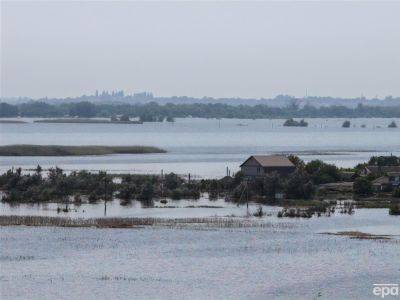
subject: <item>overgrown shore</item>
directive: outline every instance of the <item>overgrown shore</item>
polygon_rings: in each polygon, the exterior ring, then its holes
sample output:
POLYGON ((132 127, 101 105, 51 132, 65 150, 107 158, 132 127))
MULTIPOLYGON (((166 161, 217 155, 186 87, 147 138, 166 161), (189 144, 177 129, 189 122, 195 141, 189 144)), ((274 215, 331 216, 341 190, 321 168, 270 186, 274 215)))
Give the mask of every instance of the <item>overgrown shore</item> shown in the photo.
POLYGON ((50 145, 9 145, 5 146, 0 146, 0 156, 70 156, 93 155, 122 154, 135 154, 158 153, 165 153, 166 151, 157 147, 143 146, 72 146, 50 145))
MULTIPOLYGON (((44 172, 39 165, 33 173, 24 174, 20 168, 10 170, 0 176, 0 189, 3 194, 1 200, 10 204, 25 203, 45 203, 56 202, 65 204, 68 213, 68 204, 93 203, 100 201, 119 200, 121 205, 126 205, 133 201, 139 201, 150 208, 154 204, 153 200, 159 200, 162 204, 181 199, 190 199, 197 200, 204 194, 208 196, 210 200, 223 198, 227 201, 240 204, 251 202, 260 204, 282 206, 281 217, 304 217, 309 218, 315 215, 330 214, 335 211, 335 205, 343 201, 349 202, 338 208, 345 213, 352 213, 354 207, 379 208, 389 208, 390 215, 400 215, 400 187, 390 184, 380 186, 378 190, 372 186, 376 178, 381 178, 382 174, 363 176, 362 171, 365 165, 372 164, 400 164, 400 159, 394 156, 384 157, 372 157, 368 163, 362 164, 351 170, 347 169, 340 169, 335 166, 316 160, 306 163, 295 156, 288 156, 297 169, 288 176, 280 176, 276 171, 248 181, 241 172, 237 172, 233 177, 229 176, 219 179, 209 179, 195 180, 183 177, 173 173, 156 175, 118 174, 108 174, 104 172, 91 173, 83 170, 78 172, 64 173, 62 169, 56 167, 44 172)), ((260 210, 256 215, 263 216, 264 212, 260 210)))

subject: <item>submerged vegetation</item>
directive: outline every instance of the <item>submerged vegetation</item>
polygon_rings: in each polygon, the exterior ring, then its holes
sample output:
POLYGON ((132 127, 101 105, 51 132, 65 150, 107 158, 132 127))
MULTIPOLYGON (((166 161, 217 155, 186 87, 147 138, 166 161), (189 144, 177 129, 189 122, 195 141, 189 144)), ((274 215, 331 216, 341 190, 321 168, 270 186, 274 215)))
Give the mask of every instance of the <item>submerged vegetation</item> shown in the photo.
POLYGON ((283 126, 288 127, 307 127, 308 125, 308 123, 303 119, 299 121, 293 120, 295 119, 289 118, 291 119, 287 119, 284 123, 283 126))
POLYGON ((343 122, 342 127, 345 128, 349 128, 351 124, 349 120, 347 120, 343 122))
POLYGON ((18 225, 31 226, 46 226, 69 227, 86 227, 109 228, 140 228, 144 226, 156 226, 172 228, 189 228, 193 229, 198 228, 247 228, 251 227, 270 228, 290 228, 293 226, 289 224, 280 224, 257 222, 247 219, 217 217, 199 218, 177 218, 173 219, 155 218, 148 217, 140 218, 82 218, 49 217, 45 216, 0 216, 0 226, 14 226, 18 225))
POLYGON ((121 154, 134 154, 157 153, 165 153, 166 151, 160 148, 145 146, 71 146, 49 145, 10 145, 6 146, 0 146, 0 156, 68 156, 91 155, 121 154))
MULTIPOLYGON (((48 202, 73 203, 78 204, 82 202, 94 203, 100 200, 120 199, 122 205, 126 205, 133 200, 140 201, 150 206, 154 205, 152 200, 157 199, 164 205, 170 201, 182 199, 199 199, 203 193, 208 194, 210 200, 224 197, 228 201, 240 204, 246 203, 250 201, 263 204, 284 206, 278 217, 304 217, 308 218, 314 215, 330 215, 337 201, 341 199, 356 199, 356 204, 342 204, 340 212, 352 214, 354 207, 381 207, 390 208, 391 215, 399 215, 400 188, 378 190, 372 189, 373 176, 362 176, 358 174, 359 169, 354 169, 355 179, 354 184, 345 180, 341 173, 350 171, 340 169, 333 165, 317 160, 306 163, 294 155, 288 157, 295 164, 296 170, 288 176, 280 176, 276 171, 251 180, 246 180, 241 172, 237 172, 233 177, 227 176, 221 179, 205 179, 199 180, 187 179, 173 173, 162 175, 135 175, 131 174, 119 175, 108 174, 104 172, 92 173, 85 171, 73 172, 66 174, 59 168, 52 168, 45 172, 39 165, 33 174, 23 174, 20 168, 10 170, 0 176, 0 189, 3 193, 2 201, 11 203, 28 202, 48 202)), ((385 162, 398 163, 399 157, 372 157, 369 162, 378 164, 385 162)), ((264 215, 262 208, 253 214, 260 217, 264 215)))

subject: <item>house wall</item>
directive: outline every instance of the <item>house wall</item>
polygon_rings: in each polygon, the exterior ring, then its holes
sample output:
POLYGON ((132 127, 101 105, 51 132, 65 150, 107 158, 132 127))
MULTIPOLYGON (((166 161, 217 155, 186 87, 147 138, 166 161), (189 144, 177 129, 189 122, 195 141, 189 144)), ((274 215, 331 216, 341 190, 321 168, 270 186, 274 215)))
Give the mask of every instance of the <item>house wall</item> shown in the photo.
POLYGON ((283 176, 288 175, 289 175, 295 171, 295 167, 294 166, 292 167, 268 167, 264 168, 264 172, 265 174, 269 173, 276 172, 283 176))
POLYGON ((263 169, 259 164, 253 157, 246 162, 246 164, 241 167, 241 170, 245 176, 260 176, 264 175, 264 173, 263 169))

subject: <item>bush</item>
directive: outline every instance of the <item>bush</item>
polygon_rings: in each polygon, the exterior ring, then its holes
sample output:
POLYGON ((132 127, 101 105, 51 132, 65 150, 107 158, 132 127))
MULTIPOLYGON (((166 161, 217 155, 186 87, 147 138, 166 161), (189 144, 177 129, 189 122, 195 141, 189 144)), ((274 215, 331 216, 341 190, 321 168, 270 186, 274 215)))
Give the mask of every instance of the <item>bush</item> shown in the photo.
POLYGON ((142 188, 142 189, 138 197, 139 200, 142 200, 147 201, 152 199, 154 194, 154 192, 153 185, 151 183, 147 182, 142 188))
POLYGON ((355 194, 361 196, 368 196, 373 194, 373 190, 371 182, 367 179, 363 177, 360 177, 356 179, 353 185, 353 189, 355 194))
POLYGON ((290 118, 291 119, 287 119, 284 123, 283 126, 290 127, 307 127, 308 125, 308 123, 303 119, 300 121, 295 121, 294 119, 290 118))
POLYGON ((130 120, 128 115, 125 114, 121 116, 120 119, 121 122, 129 122, 130 120))
POLYGON ((285 189, 284 188, 285 193, 288 198, 292 198, 310 199, 312 196, 314 192, 314 186, 310 180, 309 180, 307 175, 306 173, 297 171, 290 175, 288 181, 286 182, 285 189))
POLYGON ((253 215, 254 216, 258 217, 262 217, 266 214, 263 212, 263 210, 262 206, 259 206, 257 210, 253 215))
POLYGON ((389 214, 392 215, 400 215, 400 202, 396 202, 392 201, 389 208, 389 214))
POLYGON ((350 121, 347 120, 343 122, 342 127, 345 128, 349 128, 351 124, 350 121))
POLYGON ((337 182, 341 180, 341 176, 339 170, 335 165, 327 164, 320 160, 313 160, 306 164, 305 168, 306 172, 310 175, 312 180, 314 184, 321 184, 326 183, 337 182))

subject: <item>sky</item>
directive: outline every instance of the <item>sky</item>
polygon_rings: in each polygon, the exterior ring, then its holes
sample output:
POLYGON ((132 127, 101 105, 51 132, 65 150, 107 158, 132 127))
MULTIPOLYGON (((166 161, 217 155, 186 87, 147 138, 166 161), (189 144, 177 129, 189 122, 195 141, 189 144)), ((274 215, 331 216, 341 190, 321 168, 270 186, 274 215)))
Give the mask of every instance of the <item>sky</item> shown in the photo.
POLYGON ((64 97, 93 94, 95 90, 123 90, 127 93, 149 91, 158 96, 186 95, 191 96, 269 98, 282 93, 300 97, 306 94, 314 96, 357 97, 361 95, 371 97, 400 96, 400 2, 326 2, 139 2, 75 2, 15 2, 1 1, 1 96, 54 97, 64 97))

